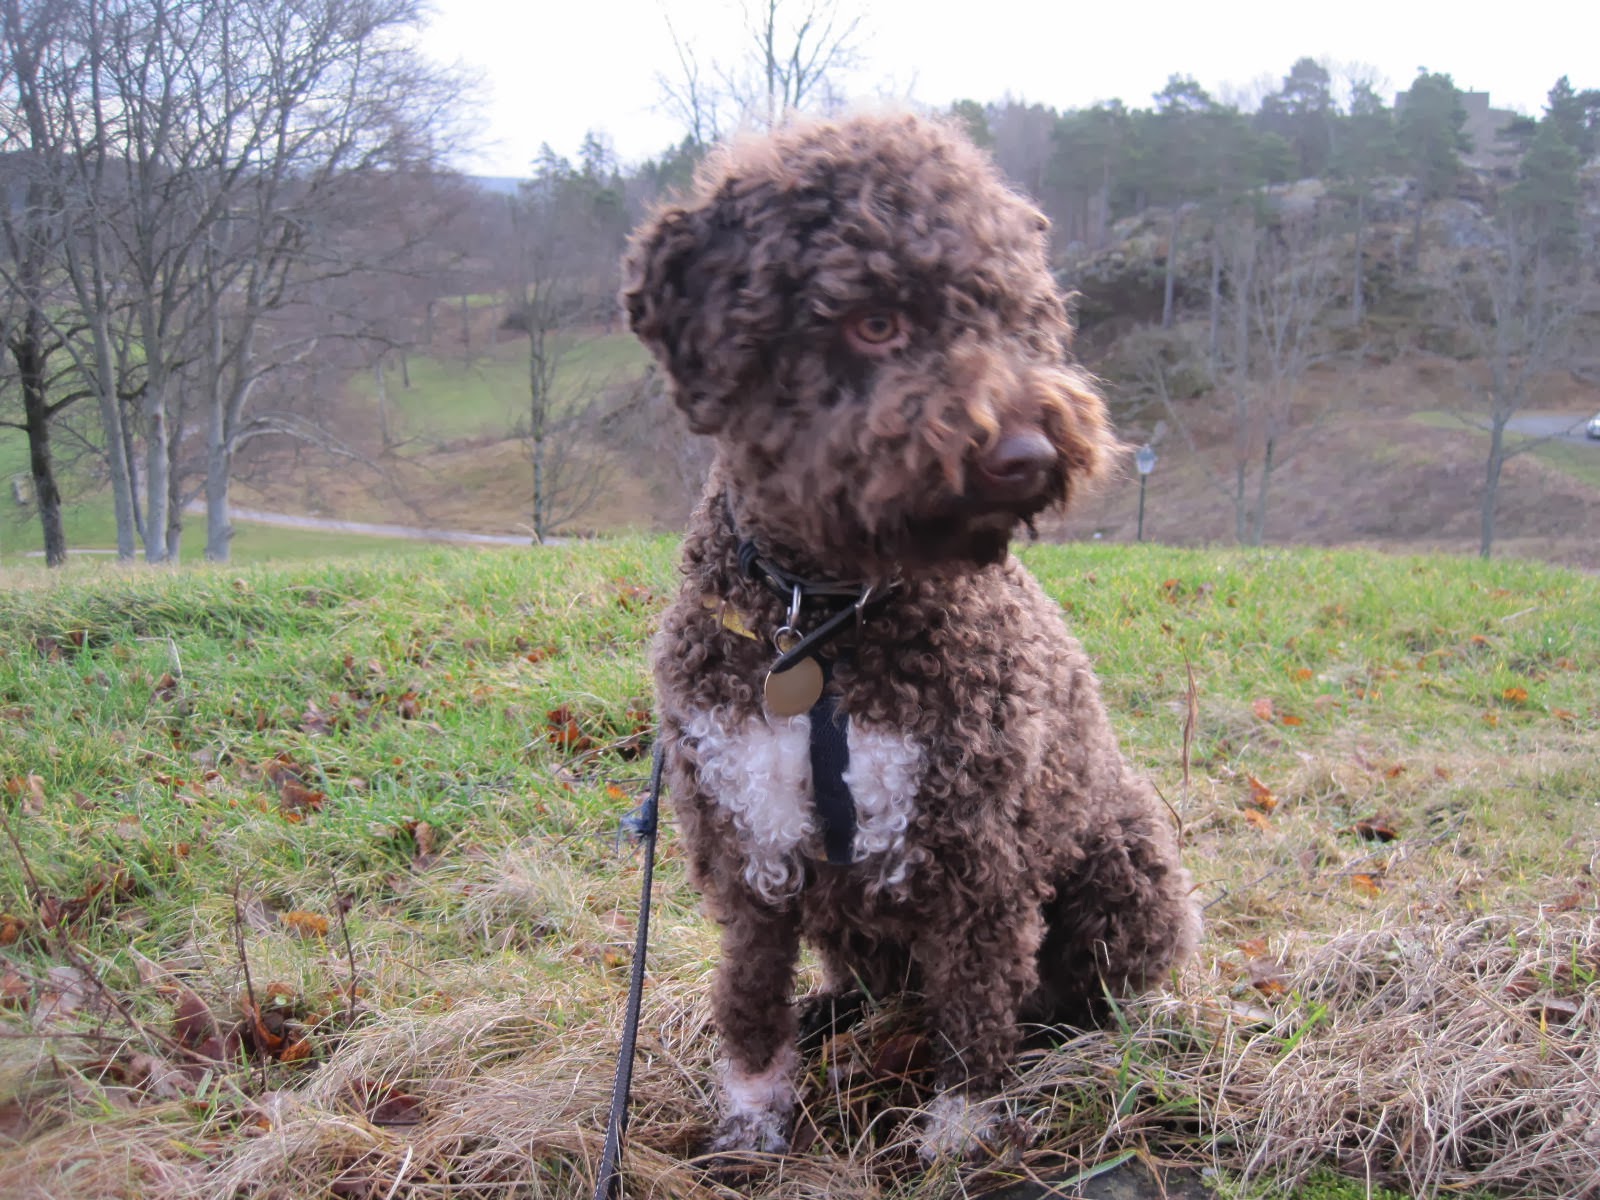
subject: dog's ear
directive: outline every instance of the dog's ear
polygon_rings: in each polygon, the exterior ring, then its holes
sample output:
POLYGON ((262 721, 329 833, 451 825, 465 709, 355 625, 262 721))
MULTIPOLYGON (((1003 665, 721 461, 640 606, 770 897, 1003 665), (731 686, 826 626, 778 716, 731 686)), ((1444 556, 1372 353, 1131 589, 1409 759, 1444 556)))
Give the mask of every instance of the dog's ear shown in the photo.
POLYGON ((621 298, 632 329, 668 372, 675 402, 684 411, 693 432, 710 435, 724 426, 754 360, 748 339, 741 336, 740 308, 750 302, 739 294, 747 275, 743 269, 744 240, 736 223, 718 217, 715 205, 691 209, 675 206, 664 209, 635 233, 624 259, 621 298))

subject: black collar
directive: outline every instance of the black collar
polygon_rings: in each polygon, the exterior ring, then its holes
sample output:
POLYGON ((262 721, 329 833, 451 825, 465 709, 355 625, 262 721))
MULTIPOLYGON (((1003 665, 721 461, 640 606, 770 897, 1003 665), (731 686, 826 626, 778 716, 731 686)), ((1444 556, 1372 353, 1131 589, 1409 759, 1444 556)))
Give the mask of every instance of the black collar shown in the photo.
POLYGON ((798 597, 799 603, 818 602, 825 607, 835 607, 841 601, 856 602, 869 587, 865 582, 841 582, 809 579, 792 573, 761 554, 753 541, 741 539, 737 551, 740 569, 744 576, 762 584, 779 599, 792 606, 798 597))

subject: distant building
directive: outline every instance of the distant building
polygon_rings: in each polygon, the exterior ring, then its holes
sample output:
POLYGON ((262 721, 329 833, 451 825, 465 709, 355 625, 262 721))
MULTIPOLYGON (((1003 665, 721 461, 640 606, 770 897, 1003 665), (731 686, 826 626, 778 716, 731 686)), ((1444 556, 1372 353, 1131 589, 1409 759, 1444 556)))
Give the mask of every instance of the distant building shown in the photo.
MULTIPOLYGON (((1490 169, 1508 164, 1517 157, 1516 147, 1503 140, 1502 136, 1507 128, 1519 115, 1513 111, 1491 107, 1489 92, 1461 91, 1459 96, 1466 115, 1465 132, 1471 140, 1472 149, 1462 157, 1471 166, 1490 169)), ((1405 106, 1406 93, 1395 94, 1393 107, 1397 118, 1405 106)))

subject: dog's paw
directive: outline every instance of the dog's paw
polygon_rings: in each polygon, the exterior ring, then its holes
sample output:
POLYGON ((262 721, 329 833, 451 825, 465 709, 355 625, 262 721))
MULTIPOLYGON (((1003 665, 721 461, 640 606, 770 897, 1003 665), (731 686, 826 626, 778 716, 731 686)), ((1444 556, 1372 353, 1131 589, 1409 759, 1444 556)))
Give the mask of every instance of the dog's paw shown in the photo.
POLYGON ((723 1114, 708 1145, 709 1153, 720 1156, 744 1154, 783 1154, 789 1146, 789 1133, 797 1100, 794 1079, 798 1066, 798 1055, 794 1047, 788 1046, 779 1051, 764 1070, 752 1073, 741 1071, 730 1062, 724 1063, 722 1072, 723 1114))
POLYGON ((1000 1124, 1000 1113, 997 1101, 974 1101, 961 1091, 946 1091, 937 1096, 927 1107, 918 1153, 925 1163, 944 1158, 965 1159, 978 1154, 996 1139, 1000 1124))
POLYGON ((715 1157, 730 1158, 748 1154, 780 1155, 786 1153, 790 1145, 789 1131, 790 1121, 788 1112, 764 1110, 731 1113, 721 1118, 707 1146, 707 1152, 715 1157))

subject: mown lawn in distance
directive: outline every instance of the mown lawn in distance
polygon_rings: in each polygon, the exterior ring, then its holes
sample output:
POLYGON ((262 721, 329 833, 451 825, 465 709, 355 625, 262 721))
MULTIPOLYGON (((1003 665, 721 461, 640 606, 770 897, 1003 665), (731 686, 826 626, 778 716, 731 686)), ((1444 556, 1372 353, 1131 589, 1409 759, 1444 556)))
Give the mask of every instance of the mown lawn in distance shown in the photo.
MULTIPOLYGON (((518 337, 497 342, 466 360, 419 354, 408 359, 411 387, 403 386, 399 370, 391 363, 386 375, 385 389, 391 408, 391 423, 396 438, 417 438, 422 446, 457 438, 508 434, 523 420, 530 400, 526 338, 518 337)), ((605 387, 642 371, 648 359, 636 339, 624 333, 597 332, 551 337, 551 350, 560 358, 554 384, 557 406, 591 402, 605 387)), ((377 387, 370 372, 353 375, 347 385, 349 393, 375 412, 377 387)))
MULTIPOLYGON (((651 712, 645 645, 674 580, 675 542, 656 538, 515 551, 424 550, 360 563, 182 569, 0 590, 0 802, 21 853, 0 841, 0 1076, 0 1176, 4 1195, 379 1195, 405 1170, 417 1195, 510 1195, 508 1180, 532 1173, 527 1195, 579 1195, 596 1152, 631 938, 639 862, 614 846, 617 819, 639 800, 651 712)), ((1183 820, 1189 861, 1207 900, 1208 942, 1180 989, 1185 1019, 1132 1006, 1122 1025, 1030 1067, 1087 1071, 1029 1093, 1037 1139, 1023 1160, 1035 1170, 1136 1146, 1237 1172, 1255 1150, 1223 1121, 1223 1102, 1169 1063, 1268 1054, 1292 1082, 1297 1054, 1339 1052, 1337 1032, 1293 972, 1335 935, 1428 922, 1593 914, 1600 721, 1600 580, 1532 563, 1304 551, 1249 553, 1074 545, 1024 551, 1096 662, 1122 741, 1183 820)), ((700 1132, 714 1065, 704 1019, 715 928, 696 912, 669 827, 664 839, 631 1166, 664 1195, 713 1195, 681 1161, 700 1132)), ((750 1195, 912 1195, 926 1182, 914 1158, 825 1124, 823 1141, 750 1195)), ((1540 976, 1538 1020, 1551 1047, 1600 1004, 1594 968, 1576 951, 1540 976)), ((894 1087, 844 1107, 879 1132, 926 1095, 894 1087)), ((1339 1159, 1338 1130, 1320 1148, 1273 1151, 1258 1165, 1291 1173, 1339 1159)), ((1447 1163, 1428 1179, 1460 1187, 1464 1175, 1447 1163)), ((1423 1168, 1379 1159, 1379 1178, 1423 1168)))

